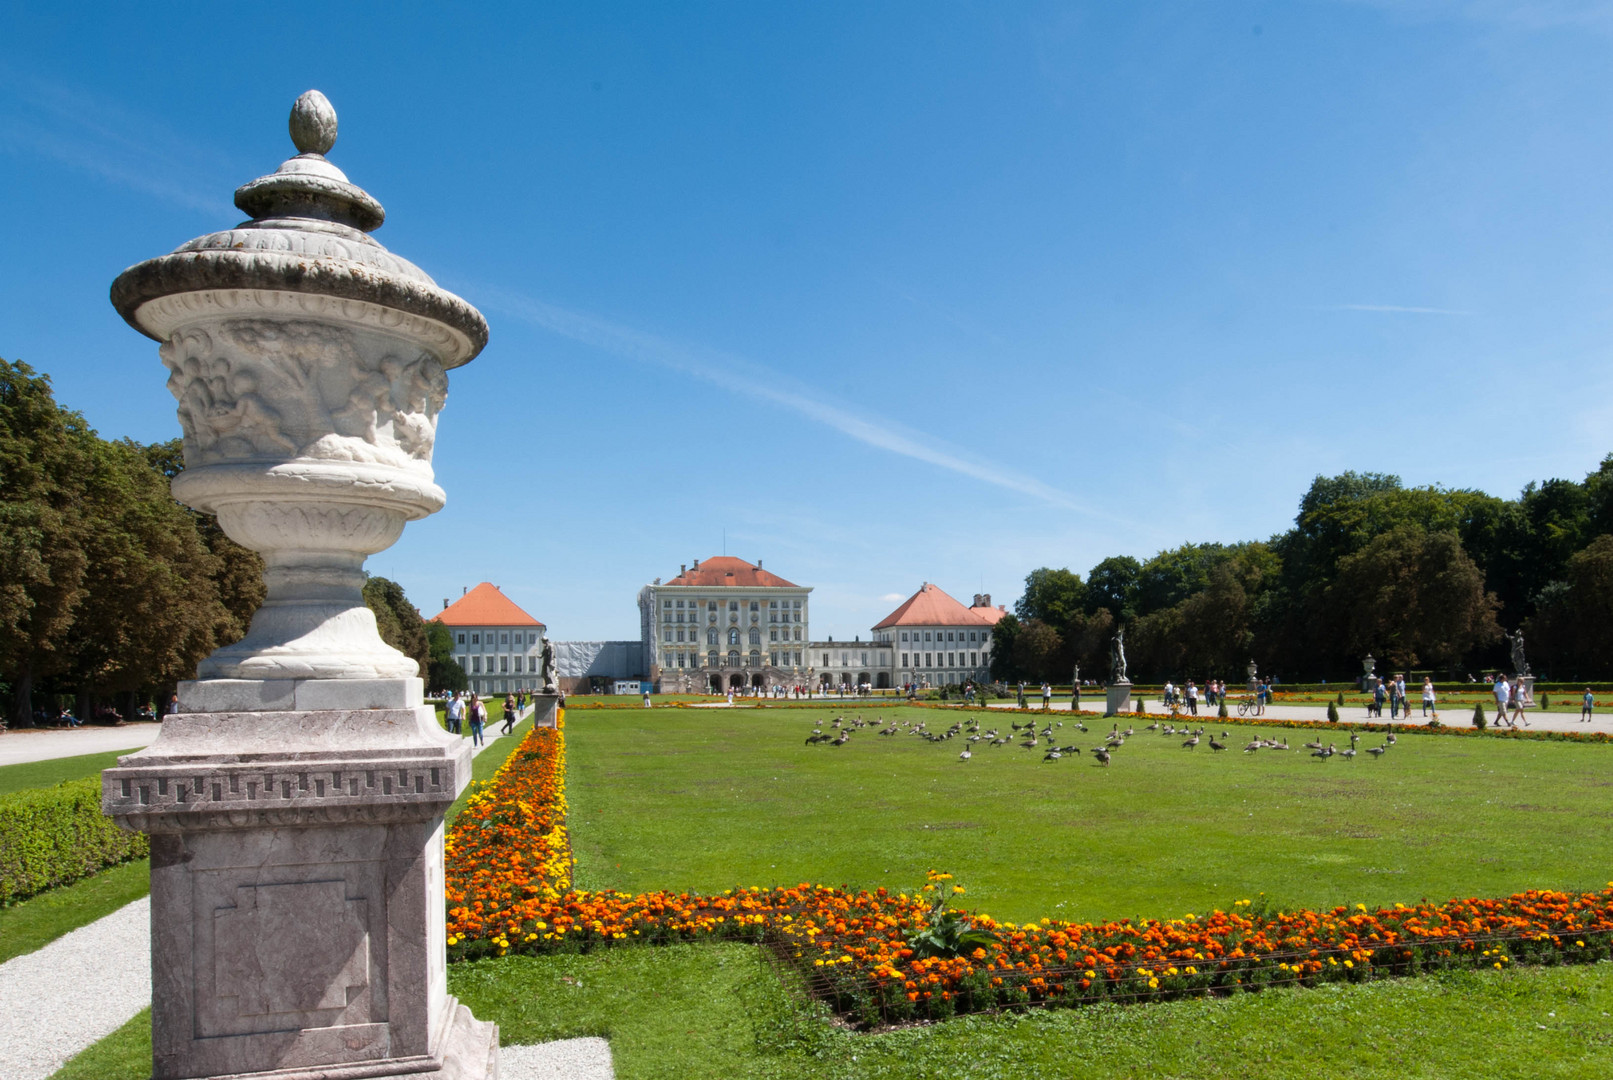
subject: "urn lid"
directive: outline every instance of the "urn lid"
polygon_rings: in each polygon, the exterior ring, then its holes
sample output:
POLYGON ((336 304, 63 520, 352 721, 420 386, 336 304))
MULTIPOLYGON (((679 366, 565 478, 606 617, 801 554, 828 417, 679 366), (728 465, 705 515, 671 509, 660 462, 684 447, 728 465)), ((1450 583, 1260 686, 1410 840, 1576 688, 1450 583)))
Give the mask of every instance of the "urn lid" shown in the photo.
POLYGON ((384 207, 325 157, 337 139, 337 113, 322 93, 313 89, 298 97, 290 114, 290 134, 298 152, 273 173, 250 181, 235 191, 235 205, 251 217, 237 226, 194 239, 169 254, 131 266, 114 281, 110 294, 115 309, 137 330, 161 342, 172 332, 172 305, 151 302, 194 293, 199 303, 188 307, 205 309, 204 295, 222 290, 280 294, 311 294, 369 304, 429 320, 449 332, 433 335, 444 367, 458 367, 475 357, 487 343, 488 327, 482 315, 465 300, 441 288, 419 267, 387 250, 369 234, 385 221, 384 207))

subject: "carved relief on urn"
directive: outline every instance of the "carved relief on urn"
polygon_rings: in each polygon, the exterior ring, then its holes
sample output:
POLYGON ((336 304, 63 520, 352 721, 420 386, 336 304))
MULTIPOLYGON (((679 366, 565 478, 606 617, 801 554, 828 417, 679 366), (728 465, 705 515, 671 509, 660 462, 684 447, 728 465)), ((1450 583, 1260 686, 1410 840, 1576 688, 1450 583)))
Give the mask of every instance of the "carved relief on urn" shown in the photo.
POLYGON ((187 243, 171 254, 131 267, 113 284, 113 304, 134 327, 159 341, 182 428, 186 469, 172 484, 177 499, 214 515, 230 538, 264 555, 268 595, 246 638, 203 661, 202 678, 274 680, 407 678, 416 675, 417 664, 383 642, 361 595, 364 559, 396 542, 405 523, 435 512, 445 503, 430 466, 438 417, 447 397, 447 370, 469 361, 485 345, 488 328, 477 311, 367 235, 384 221, 384 209, 323 156, 335 141, 336 115, 322 95, 310 91, 294 107, 290 129, 300 154, 236 192, 236 203, 252 220, 187 243))

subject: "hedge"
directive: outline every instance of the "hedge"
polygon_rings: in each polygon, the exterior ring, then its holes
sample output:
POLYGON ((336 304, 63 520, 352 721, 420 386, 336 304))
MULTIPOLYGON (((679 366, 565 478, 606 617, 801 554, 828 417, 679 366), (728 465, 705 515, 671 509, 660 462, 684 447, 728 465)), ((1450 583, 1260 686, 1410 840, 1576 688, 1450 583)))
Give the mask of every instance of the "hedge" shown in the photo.
POLYGON ((0 905, 8 904, 57 886, 69 884, 117 864, 148 855, 149 845, 146 836, 121 829, 101 812, 101 784, 99 776, 63 783, 54 787, 29 789, 0 796, 0 905))

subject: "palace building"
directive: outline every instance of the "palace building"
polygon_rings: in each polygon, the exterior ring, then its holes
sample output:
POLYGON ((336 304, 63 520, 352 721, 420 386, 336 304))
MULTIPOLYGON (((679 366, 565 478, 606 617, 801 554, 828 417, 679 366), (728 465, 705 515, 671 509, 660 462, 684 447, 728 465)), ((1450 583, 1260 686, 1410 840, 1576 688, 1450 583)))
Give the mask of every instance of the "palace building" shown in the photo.
POLYGON ((990 594, 977 594, 968 608, 933 584, 925 582, 918 591, 872 629, 874 638, 892 650, 895 685, 941 686, 989 680, 992 629, 1006 613, 1005 607, 992 607, 990 594))
POLYGON ((482 696, 539 689, 541 649, 546 627, 487 582, 482 582, 461 597, 431 618, 446 625, 453 635, 454 657, 469 678, 469 689, 482 696))
POLYGON ((641 637, 649 678, 662 693, 723 691, 727 689, 789 687, 806 682, 811 587, 802 587, 736 557, 720 556, 684 565, 677 576, 663 583, 659 578, 639 591, 641 637))

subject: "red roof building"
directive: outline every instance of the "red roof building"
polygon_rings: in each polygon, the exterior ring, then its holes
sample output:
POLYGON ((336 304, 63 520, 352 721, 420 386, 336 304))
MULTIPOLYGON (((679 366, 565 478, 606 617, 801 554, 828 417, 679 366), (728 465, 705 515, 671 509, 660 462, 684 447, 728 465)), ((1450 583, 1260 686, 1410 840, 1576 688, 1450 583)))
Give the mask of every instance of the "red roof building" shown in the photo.
POLYGON ((784 588, 795 589, 800 587, 763 569, 760 563, 753 565, 736 557, 720 556, 694 562, 693 569, 686 567, 680 568, 680 574, 664 583, 668 587, 732 588, 784 588))
POLYGON ((658 579, 640 590, 641 639, 648 672, 663 693, 737 689, 771 690, 804 682, 811 587, 803 587, 737 557, 719 556, 682 566, 678 575, 664 582, 658 579))
POLYGON ((1006 610, 991 608, 989 595, 975 595, 975 606, 967 607, 928 581, 918 591, 872 629, 876 640, 892 643, 896 684, 949 685, 988 679, 992 629, 1006 610))
POLYGON ((540 684, 541 650, 546 626, 518 606, 491 583, 482 582, 430 619, 448 626, 453 635, 454 657, 468 676, 470 690, 482 695, 509 693, 519 689, 536 690, 540 684))

